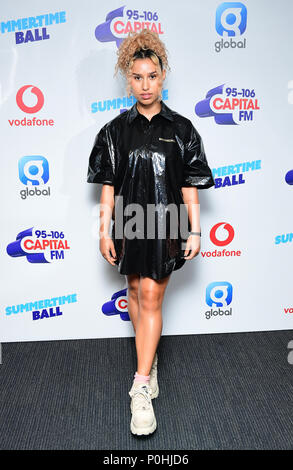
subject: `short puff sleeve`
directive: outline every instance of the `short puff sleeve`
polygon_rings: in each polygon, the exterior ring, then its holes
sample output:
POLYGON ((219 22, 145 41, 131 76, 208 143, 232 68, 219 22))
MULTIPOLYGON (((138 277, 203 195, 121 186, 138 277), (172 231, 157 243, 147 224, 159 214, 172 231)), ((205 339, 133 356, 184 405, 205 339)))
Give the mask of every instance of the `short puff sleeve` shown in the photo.
POLYGON ((208 164, 202 140, 198 132, 190 120, 184 142, 183 171, 183 176, 181 186, 184 187, 196 187, 199 189, 206 189, 215 185, 214 179, 210 168, 208 164))
POLYGON ((89 161, 87 177, 87 183, 100 183, 105 184, 114 185, 115 168, 114 147, 112 139, 109 129, 108 124, 104 125, 96 136, 92 150, 90 154, 89 161))

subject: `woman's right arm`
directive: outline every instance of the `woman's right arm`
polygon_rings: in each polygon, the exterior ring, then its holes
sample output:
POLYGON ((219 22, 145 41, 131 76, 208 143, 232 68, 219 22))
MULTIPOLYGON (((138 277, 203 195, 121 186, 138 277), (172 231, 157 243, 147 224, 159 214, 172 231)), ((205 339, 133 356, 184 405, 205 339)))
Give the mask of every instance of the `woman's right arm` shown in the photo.
POLYGON ((109 233, 110 224, 114 207, 114 186, 107 184, 103 184, 100 201, 100 227, 99 231, 100 241, 100 251, 102 255, 111 265, 115 266, 114 260, 116 259, 116 253, 113 241, 109 233))

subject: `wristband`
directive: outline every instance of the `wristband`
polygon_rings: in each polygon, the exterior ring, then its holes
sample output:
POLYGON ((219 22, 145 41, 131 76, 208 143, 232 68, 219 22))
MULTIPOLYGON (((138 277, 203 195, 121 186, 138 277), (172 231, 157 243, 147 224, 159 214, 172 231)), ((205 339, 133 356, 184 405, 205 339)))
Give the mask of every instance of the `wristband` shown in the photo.
POLYGON ((201 238, 201 232, 189 232, 189 235, 199 235, 201 238))

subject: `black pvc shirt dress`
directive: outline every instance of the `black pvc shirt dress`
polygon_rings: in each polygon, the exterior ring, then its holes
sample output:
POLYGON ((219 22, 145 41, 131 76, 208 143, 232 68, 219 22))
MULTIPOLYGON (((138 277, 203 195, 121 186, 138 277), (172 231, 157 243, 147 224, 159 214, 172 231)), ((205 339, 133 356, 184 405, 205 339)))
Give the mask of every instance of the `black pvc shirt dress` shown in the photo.
POLYGON ((112 216, 113 223, 111 236, 115 247, 117 258, 115 262, 120 274, 139 274, 158 280, 167 276, 174 270, 181 268, 186 261, 183 257, 185 249, 181 245, 189 237, 181 234, 179 227, 184 207, 188 228, 185 229, 190 230, 190 223, 184 203, 181 187, 209 188, 215 185, 212 173, 207 161, 201 137, 189 119, 170 109, 162 100, 161 111, 149 120, 137 110, 136 103, 128 110, 122 113, 104 125, 96 136, 89 160, 87 182, 114 185, 114 197, 119 203, 119 221, 115 215, 117 210, 117 201, 112 216), (131 204, 143 208, 145 225, 134 226, 135 237, 129 237, 124 229, 135 214, 125 207, 131 204), (150 238, 148 228, 147 207, 150 203, 154 207, 164 207, 166 211, 155 210, 155 231, 150 238), (170 204, 178 208, 178 233, 175 238, 170 228, 170 216, 166 216, 170 204), (158 235, 160 227, 164 224, 166 236, 158 235))

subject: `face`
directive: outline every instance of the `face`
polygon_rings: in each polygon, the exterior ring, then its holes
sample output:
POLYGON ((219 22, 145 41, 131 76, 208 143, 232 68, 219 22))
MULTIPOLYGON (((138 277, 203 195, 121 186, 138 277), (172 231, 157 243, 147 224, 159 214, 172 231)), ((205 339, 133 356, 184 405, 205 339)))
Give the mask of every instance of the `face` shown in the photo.
POLYGON ((159 63, 156 67, 153 61, 149 58, 143 59, 135 59, 131 72, 130 83, 133 95, 134 95, 137 101, 144 105, 150 105, 158 100, 162 90, 166 72, 164 69, 162 73, 159 63))

